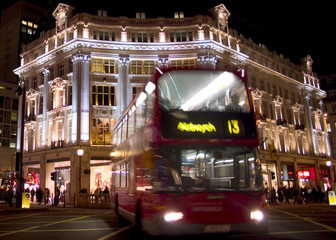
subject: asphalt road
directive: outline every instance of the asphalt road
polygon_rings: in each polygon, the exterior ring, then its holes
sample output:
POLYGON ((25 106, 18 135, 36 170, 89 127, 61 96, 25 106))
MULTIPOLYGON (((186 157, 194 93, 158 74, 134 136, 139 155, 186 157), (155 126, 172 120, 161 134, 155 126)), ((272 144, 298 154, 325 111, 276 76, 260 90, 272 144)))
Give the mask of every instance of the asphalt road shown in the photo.
MULTIPOLYGON (((115 240, 154 239, 146 234, 137 232, 133 226, 126 221, 119 222, 111 209, 90 209, 68 208, 43 207, 28 210, 12 211, 0 209, 0 239, 14 240, 25 240, 29 239, 38 240, 55 239, 59 240, 64 239, 72 239, 89 240, 93 239, 102 240, 111 239, 115 240)), ((310 240, 318 239, 319 240, 336 239, 336 207, 332 207, 327 205, 294 205, 271 206, 268 213, 269 217, 269 235, 263 235, 248 234, 238 235, 205 235, 196 237, 194 236, 177 238, 175 237, 170 239, 204 239, 208 240, 229 238, 227 239, 278 239, 295 240, 299 239, 310 240)))

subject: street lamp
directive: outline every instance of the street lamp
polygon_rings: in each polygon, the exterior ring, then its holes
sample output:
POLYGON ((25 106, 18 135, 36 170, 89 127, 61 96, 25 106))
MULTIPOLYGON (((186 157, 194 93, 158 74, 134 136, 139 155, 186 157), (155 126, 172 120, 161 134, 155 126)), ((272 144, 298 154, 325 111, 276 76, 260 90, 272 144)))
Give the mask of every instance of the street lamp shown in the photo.
POLYGON ((20 129, 18 129, 17 142, 16 163, 16 170, 18 174, 17 177, 16 199, 16 207, 21 209, 22 205, 22 196, 24 189, 23 169, 22 164, 23 164, 24 134, 24 128, 25 112, 26 90, 25 84, 24 81, 19 81, 19 85, 17 90, 16 91, 16 95, 20 97, 21 97, 21 99, 19 109, 19 114, 21 114, 21 116, 19 120, 19 123, 20 129))
POLYGON ((81 149, 77 149, 77 154, 79 157, 79 183, 78 187, 79 185, 79 190, 78 192, 82 191, 81 190, 81 159, 84 153, 84 150, 80 148, 81 149))

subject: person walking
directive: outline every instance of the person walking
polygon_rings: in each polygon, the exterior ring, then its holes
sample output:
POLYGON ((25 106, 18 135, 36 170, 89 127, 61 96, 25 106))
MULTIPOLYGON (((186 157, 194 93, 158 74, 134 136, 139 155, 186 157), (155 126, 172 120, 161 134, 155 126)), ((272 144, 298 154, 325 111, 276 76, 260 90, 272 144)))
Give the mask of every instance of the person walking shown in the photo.
POLYGON ((44 193, 43 191, 44 204, 48 204, 49 202, 50 192, 48 188, 45 188, 44 193))
POLYGON ((57 206, 58 206, 59 202, 60 198, 59 200, 60 196, 60 191, 58 187, 57 187, 55 191, 54 201, 54 205, 57 206))
POLYGON ((290 195, 289 197, 290 193, 289 195, 289 189, 286 188, 288 187, 284 186, 283 190, 285 199, 285 203, 290 204, 289 199, 290 195))
POLYGON ((34 198, 36 191, 35 193, 35 188, 32 188, 31 191, 31 202, 34 202, 34 198))
POLYGON ((277 195, 278 193, 278 200, 281 204, 283 201, 283 197, 282 188, 278 188, 277 195))
POLYGON ((43 195, 43 192, 41 188, 37 188, 39 189, 36 191, 36 197, 38 204, 41 204, 42 199, 43 195))

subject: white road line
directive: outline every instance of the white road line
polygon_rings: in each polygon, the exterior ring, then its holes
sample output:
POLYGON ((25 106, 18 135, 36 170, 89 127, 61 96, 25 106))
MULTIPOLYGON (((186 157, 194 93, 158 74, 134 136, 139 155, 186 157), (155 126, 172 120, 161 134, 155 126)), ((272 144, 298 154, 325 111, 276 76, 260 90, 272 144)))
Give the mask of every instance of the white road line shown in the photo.
POLYGON ((113 232, 102 237, 96 240, 105 240, 118 234, 121 232, 122 232, 129 229, 130 228, 134 226, 132 225, 125 227, 115 232, 113 232))
POLYGON ((23 215, 12 217, 1 219, 0 218, 0 222, 3 221, 7 221, 8 220, 20 218, 20 219, 23 218, 27 218, 33 216, 41 214, 39 213, 33 213, 35 214, 23 215))
POLYGON ((50 223, 42 225, 32 227, 19 230, 11 231, 1 234, 0 233, 0 237, 9 235, 21 232, 25 232, 33 230, 38 228, 43 227, 49 226, 57 224, 62 223, 73 221, 80 219, 81 219, 98 215, 100 214, 95 214, 97 215, 88 215, 74 218, 60 221, 50 223))
POLYGON ((26 232, 75 232, 92 231, 99 231, 114 230, 118 230, 121 228, 112 228, 108 227, 109 228, 88 228, 82 229, 84 228, 76 229, 50 229, 34 230, 30 230, 26 232))
MULTIPOLYGON (((331 232, 328 230, 309 230, 311 231, 303 230, 297 230, 299 231, 294 231, 276 232, 269 232, 268 235, 288 235, 306 233, 326 232, 331 232)), ((249 237, 266 236, 263 234, 259 234, 255 233, 257 234, 241 234, 227 236, 230 238, 245 237, 249 237)))
POLYGON ((294 217, 311 223, 317 225, 330 231, 336 232, 336 228, 334 228, 330 226, 320 223, 308 218, 302 217, 298 215, 288 212, 276 209, 272 209, 275 211, 281 212, 294 217))

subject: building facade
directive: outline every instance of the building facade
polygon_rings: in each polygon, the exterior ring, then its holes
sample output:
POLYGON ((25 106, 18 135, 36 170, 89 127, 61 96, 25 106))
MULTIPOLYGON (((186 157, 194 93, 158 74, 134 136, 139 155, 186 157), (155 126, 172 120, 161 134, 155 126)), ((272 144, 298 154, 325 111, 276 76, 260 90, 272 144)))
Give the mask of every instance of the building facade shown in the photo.
POLYGON ((54 183, 50 178, 51 172, 56 171, 58 175, 55 182, 61 189, 76 194, 84 187, 92 192, 98 187, 111 186, 111 171, 112 129, 117 119, 135 95, 158 68, 188 69, 199 68, 225 69, 246 68, 257 114, 260 140, 260 154, 264 175, 265 186, 277 188, 283 184, 290 186, 297 184, 312 187, 326 183, 333 184, 335 180, 335 161, 331 159, 329 143, 321 106, 325 93, 319 86, 319 80, 312 71, 312 61, 309 56, 303 60, 303 66, 297 66, 282 56, 268 50, 265 46, 256 44, 228 26, 229 12, 223 4, 211 9, 211 16, 198 15, 193 17, 185 17, 179 13, 173 18, 144 18, 144 14, 138 13, 135 18, 121 17, 108 17, 105 11, 98 11, 98 15, 83 13, 74 14, 74 7, 60 3, 53 13, 56 23, 56 27, 44 33, 39 39, 27 45, 21 60, 21 66, 14 70, 26 87, 27 93, 24 113, 27 119, 24 124, 24 149, 23 162, 25 174, 32 169, 39 169, 40 187, 54 189, 54 183), (332 167, 325 166, 327 159, 332 161, 332 167))
POLYGON ((32 40, 36 35, 38 31, 40 19, 48 13, 48 11, 23 0, 21 0, 2 11, 1 15, 0 38, 0 77, 1 75, 0 82, 0 184, 6 187, 8 186, 15 170, 16 166, 15 156, 17 136, 18 110, 18 98, 15 93, 18 87, 17 82, 18 76, 13 73, 13 69, 17 68, 20 64, 20 55, 23 45, 32 40))
POLYGON ((324 100, 323 109, 324 107, 324 114, 326 115, 327 119, 327 129, 329 136, 329 140, 331 148, 331 153, 334 160, 336 157, 336 74, 321 77, 321 88, 326 90, 327 94, 327 96, 324 100))

